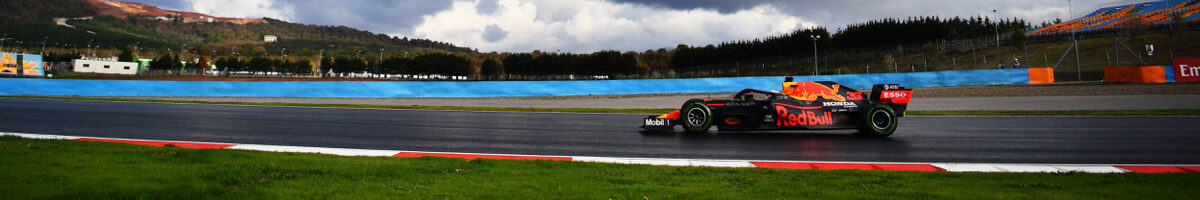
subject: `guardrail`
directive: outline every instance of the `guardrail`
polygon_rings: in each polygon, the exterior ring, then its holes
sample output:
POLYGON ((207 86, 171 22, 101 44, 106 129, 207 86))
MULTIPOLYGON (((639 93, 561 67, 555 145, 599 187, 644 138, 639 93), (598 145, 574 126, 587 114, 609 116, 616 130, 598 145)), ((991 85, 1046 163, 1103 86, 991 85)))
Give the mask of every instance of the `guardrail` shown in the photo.
MULTIPOLYGON (((738 77, 716 78, 608 80, 562 81, 441 81, 431 82, 409 81, 329 82, 259 82, 99 80, 23 79, 0 79, 0 95, 135 96, 249 97, 324 97, 347 98, 401 98, 424 97, 501 97, 599 95, 732 92, 748 88, 764 90, 778 90, 784 78, 780 76, 765 76, 761 77, 738 77)), ((796 81, 834 81, 852 88, 865 89, 880 83, 897 83, 909 88, 978 85, 1029 84, 1029 72, 1025 69, 995 69, 989 70, 937 71, 933 72, 796 76, 796 81)))

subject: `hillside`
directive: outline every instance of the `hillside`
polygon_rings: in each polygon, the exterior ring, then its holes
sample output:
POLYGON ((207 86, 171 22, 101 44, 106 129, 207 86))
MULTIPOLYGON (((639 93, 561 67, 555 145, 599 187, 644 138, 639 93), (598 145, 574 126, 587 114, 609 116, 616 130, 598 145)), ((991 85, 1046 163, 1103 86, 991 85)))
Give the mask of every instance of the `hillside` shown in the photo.
POLYGON ((7 36, 10 48, 13 44, 32 49, 39 48, 44 39, 47 48, 84 49, 90 47, 99 47, 98 51, 111 51, 136 45, 146 51, 163 51, 167 49, 177 50, 186 46, 190 51, 223 54, 229 54, 235 49, 240 54, 264 54, 268 52, 277 53, 285 48, 300 54, 314 54, 319 50, 324 49, 332 53, 353 54, 360 50, 377 53, 379 48, 397 52, 421 52, 428 51, 473 52, 473 50, 446 43, 424 39, 399 38, 343 26, 325 26, 300 24, 265 18, 259 19, 226 18, 197 13, 166 10, 143 4, 94 0, 45 0, 41 1, 18 1, 18 6, 29 9, 0 17, 0 30, 7 36), (278 42, 269 43, 263 42, 263 35, 278 35, 278 42), (68 18, 63 26, 56 24, 53 18, 68 18))
POLYGON ((159 8, 154 6, 138 3, 102 0, 85 0, 90 4, 96 7, 99 15, 111 16, 119 18, 136 17, 143 17, 167 19, 177 18, 185 22, 218 22, 239 24, 262 23, 267 23, 262 19, 239 18, 217 17, 200 13, 169 10, 159 8))

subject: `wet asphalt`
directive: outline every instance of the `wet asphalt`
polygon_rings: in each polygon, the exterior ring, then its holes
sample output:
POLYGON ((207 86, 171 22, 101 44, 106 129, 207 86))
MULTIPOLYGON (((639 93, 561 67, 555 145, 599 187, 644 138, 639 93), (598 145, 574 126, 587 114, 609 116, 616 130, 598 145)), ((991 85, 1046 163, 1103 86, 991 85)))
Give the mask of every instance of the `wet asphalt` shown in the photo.
POLYGON ((237 143, 446 152, 586 156, 709 159, 904 162, 1069 163, 1116 164, 1200 164, 1200 117, 903 117, 894 136, 886 138, 853 136, 853 130, 772 132, 725 132, 713 131, 708 134, 685 134, 678 129, 674 132, 642 132, 637 126, 645 115, 435 111, 313 108, 148 103, 0 98, 0 132, 32 133, 80 136, 237 143))

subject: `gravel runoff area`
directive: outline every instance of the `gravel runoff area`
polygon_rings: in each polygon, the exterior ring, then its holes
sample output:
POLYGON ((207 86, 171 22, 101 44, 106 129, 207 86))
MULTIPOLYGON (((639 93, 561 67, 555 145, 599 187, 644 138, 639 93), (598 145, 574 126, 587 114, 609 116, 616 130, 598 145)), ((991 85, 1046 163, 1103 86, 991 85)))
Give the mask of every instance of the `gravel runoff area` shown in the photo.
MULTIPOLYGON (((978 86, 925 88, 917 88, 908 110, 921 111, 964 110, 1139 110, 1162 109, 1200 109, 1200 84, 1192 83, 1158 84, 1126 84, 1077 83, 1073 84, 978 86)), ((328 104, 359 104, 494 107, 580 108, 678 108, 683 101, 692 98, 727 98, 733 93, 714 93, 712 94, 658 94, 533 97, 473 98, 281 98, 259 97, 119 97, 123 98, 218 102, 272 102, 328 104)))

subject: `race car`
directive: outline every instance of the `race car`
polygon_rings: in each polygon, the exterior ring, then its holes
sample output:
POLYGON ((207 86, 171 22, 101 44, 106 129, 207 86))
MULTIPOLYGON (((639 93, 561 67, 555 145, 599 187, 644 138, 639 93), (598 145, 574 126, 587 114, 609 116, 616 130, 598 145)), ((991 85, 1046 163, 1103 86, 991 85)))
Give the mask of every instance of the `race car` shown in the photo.
POLYGON ((912 95, 913 91, 896 84, 880 84, 874 85, 869 96, 864 97, 861 92, 830 81, 796 82, 789 75, 782 84, 782 92, 745 89, 735 94, 729 99, 690 99, 683 104, 680 110, 665 114, 645 117, 641 128, 652 131, 674 130, 674 125, 680 125, 687 133, 705 133, 715 125, 719 131, 813 130, 856 129, 863 135, 886 137, 894 133, 898 124, 897 118, 903 116, 912 95))

